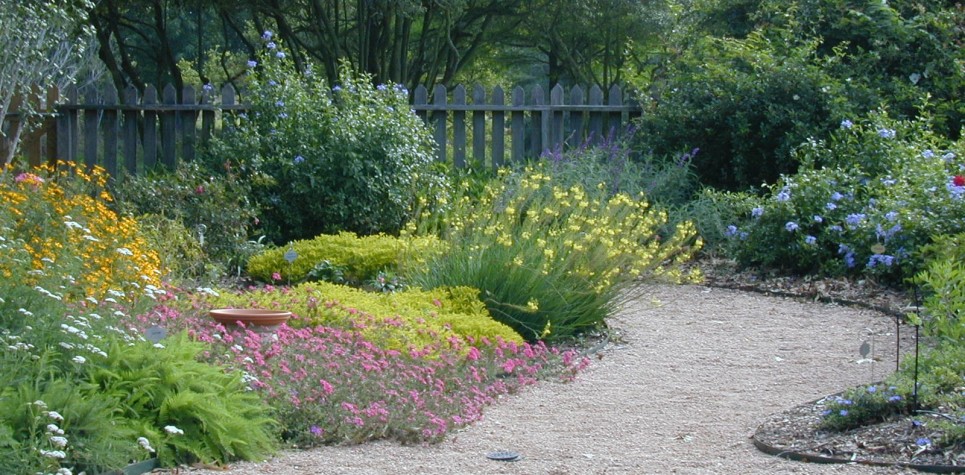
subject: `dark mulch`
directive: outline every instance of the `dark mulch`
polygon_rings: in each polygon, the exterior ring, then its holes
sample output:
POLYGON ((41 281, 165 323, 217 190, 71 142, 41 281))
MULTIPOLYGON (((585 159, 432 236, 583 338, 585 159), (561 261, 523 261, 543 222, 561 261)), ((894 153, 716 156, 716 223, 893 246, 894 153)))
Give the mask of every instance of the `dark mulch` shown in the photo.
MULTIPOLYGON (((949 408, 938 407, 926 412, 893 415, 886 421, 840 432, 827 431, 819 427, 826 400, 835 395, 830 395, 817 401, 807 403, 767 417, 755 435, 757 441, 768 447, 800 455, 869 462, 888 465, 898 463, 945 469, 947 473, 965 473, 965 444, 960 443, 950 447, 922 446, 917 443, 923 437, 935 442, 942 440, 944 433, 937 422, 942 419, 948 420, 949 408)), ((700 264, 706 275, 706 285, 792 297, 812 301, 832 302, 875 309, 893 317, 903 315, 912 309, 915 300, 913 295, 868 281, 787 276, 738 269, 732 262, 706 258, 700 264)), ((910 337, 912 330, 903 324, 905 333, 910 337)))

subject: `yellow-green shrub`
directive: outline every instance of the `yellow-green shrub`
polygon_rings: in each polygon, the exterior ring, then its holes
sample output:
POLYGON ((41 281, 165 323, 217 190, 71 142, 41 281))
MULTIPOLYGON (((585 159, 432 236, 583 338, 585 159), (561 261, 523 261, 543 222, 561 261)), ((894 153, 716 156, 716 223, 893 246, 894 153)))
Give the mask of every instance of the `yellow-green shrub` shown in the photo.
POLYGON ((483 339, 522 342, 521 336, 509 327, 492 319, 485 306, 478 298, 479 290, 467 287, 439 288, 428 291, 413 289, 392 293, 368 292, 347 286, 323 282, 310 282, 287 288, 271 288, 261 291, 238 294, 225 292, 216 296, 206 295, 202 304, 208 308, 231 307, 278 309, 290 311, 297 317, 290 321, 290 326, 326 325, 358 330, 368 339, 387 349, 403 351, 412 349, 419 350, 444 342, 449 342, 451 346, 462 347, 463 343, 483 339))
POLYGON ((351 282, 361 282, 373 279, 379 271, 397 269, 402 259, 409 260, 408 257, 416 257, 415 262, 419 262, 420 255, 424 263, 424 255, 440 249, 442 244, 436 238, 399 238, 382 234, 360 237, 351 232, 342 232, 335 235, 321 235, 313 239, 293 241, 286 247, 272 249, 251 258, 248 263, 248 272, 251 277, 264 281, 271 281, 273 275, 277 273, 285 281, 301 281, 307 278, 315 266, 325 261, 343 271, 345 280, 351 282), (290 265, 285 259, 285 253, 293 249, 297 257, 290 265))

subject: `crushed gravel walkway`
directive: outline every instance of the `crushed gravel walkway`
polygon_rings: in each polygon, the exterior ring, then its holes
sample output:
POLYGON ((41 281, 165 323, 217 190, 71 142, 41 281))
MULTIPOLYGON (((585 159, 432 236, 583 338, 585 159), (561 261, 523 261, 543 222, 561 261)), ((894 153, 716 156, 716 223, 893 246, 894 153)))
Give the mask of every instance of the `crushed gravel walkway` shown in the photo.
POLYGON ((240 474, 716 474, 896 474, 902 470, 848 465, 820 465, 788 461, 761 453, 753 447, 750 437, 765 416, 855 385, 882 379, 894 366, 894 322, 887 316, 868 310, 764 296, 760 294, 697 286, 656 286, 625 307, 610 323, 623 337, 605 346, 582 375, 570 384, 543 382, 486 409, 484 420, 432 446, 402 446, 389 442, 285 452, 267 462, 234 464, 226 470, 190 470, 191 475, 240 474), (879 364, 860 363, 859 346, 873 337, 879 364), (515 451, 522 456, 515 462, 490 461, 485 455, 495 451, 515 451))

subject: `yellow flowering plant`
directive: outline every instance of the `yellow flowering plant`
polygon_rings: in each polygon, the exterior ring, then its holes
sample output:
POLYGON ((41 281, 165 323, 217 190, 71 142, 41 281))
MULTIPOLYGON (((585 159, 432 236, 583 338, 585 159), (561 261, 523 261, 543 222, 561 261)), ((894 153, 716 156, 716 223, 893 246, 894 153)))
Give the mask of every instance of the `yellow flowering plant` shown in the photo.
MULTIPOLYGON (((702 244, 692 223, 682 222, 669 232, 661 233, 668 221, 667 212, 651 207, 643 198, 609 193, 605 184, 592 188, 576 184, 566 187, 559 185, 545 165, 535 164, 515 172, 507 172, 490 184, 478 199, 463 198, 456 200, 439 232, 449 248, 437 257, 430 257, 426 267, 413 267, 407 278, 411 284, 429 288, 440 286, 469 286, 481 289, 481 297, 495 318, 511 326, 527 338, 552 340, 569 337, 600 326, 619 303, 624 290, 640 278, 676 281, 700 278, 697 274, 684 275, 680 265, 692 257, 702 244)), ((424 232, 425 228, 418 222, 411 224, 408 232, 424 232)), ((439 222, 435 217, 425 222, 439 222)))
POLYGON ((4 252, 25 252, 29 259, 29 270, 26 275, 14 275, 14 268, 0 266, 0 274, 5 278, 18 278, 26 285, 33 285, 41 275, 66 275, 70 282, 68 299, 102 298, 111 290, 123 292, 151 285, 160 286, 160 265, 157 253, 148 246, 139 231, 137 222, 132 218, 118 216, 110 207, 112 199, 107 187, 107 173, 99 167, 88 168, 64 162, 53 165, 44 165, 28 172, 17 173, 11 170, 0 181, 0 201, 3 205, 0 215, 0 228, 7 239, 20 239, 20 246, 6 248, 4 252))

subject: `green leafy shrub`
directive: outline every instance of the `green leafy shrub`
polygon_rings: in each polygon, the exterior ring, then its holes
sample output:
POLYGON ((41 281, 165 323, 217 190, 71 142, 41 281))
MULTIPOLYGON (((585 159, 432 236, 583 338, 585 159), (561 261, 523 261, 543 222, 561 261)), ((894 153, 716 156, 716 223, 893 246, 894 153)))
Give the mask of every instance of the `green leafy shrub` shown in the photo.
POLYGON ((425 125, 410 109, 404 89, 395 85, 373 85, 369 76, 355 73, 346 65, 340 73, 342 83, 331 88, 311 72, 299 73, 279 42, 266 33, 265 44, 251 65, 249 101, 253 109, 211 145, 207 152, 212 161, 237 163, 252 185, 252 196, 261 209, 261 224, 269 239, 277 244, 345 230, 362 234, 393 233, 401 229, 414 205, 417 192, 444 187, 442 175, 432 170, 432 140, 425 125))
POLYGON ((832 430, 841 431, 873 423, 881 422, 895 414, 909 412, 911 408, 911 401, 901 392, 897 386, 869 385, 871 386, 854 388, 839 396, 835 396, 825 400, 825 407, 823 414, 822 427, 832 430))
POLYGON ((268 250, 249 259, 247 270, 250 277, 267 282, 280 280, 286 282, 299 282, 305 280, 324 280, 339 283, 346 282, 356 285, 377 279, 380 271, 397 272, 401 260, 408 261, 436 252, 443 245, 435 238, 400 238, 382 234, 359 237, 354 233, 345 231, 334 235, 321 235, 308 240, 296 240, 286 246, 268 250), (284 257, 290 251, 295 251, 296 258, 290 263, 284 257))
POLYGON ((414 348, 420 350, 451 337, 494 340, 499 339, 509 342, 522 342, 521 337, 511 328, 493 319, 479 299, 478 290, 462 287, 423 290, 411 288, 392 293, 369 292, 342 285, 320 282, 313 282, 280 289, 274 287, 264 291, 237 293, 222 292, 218 295, 199 295, 200 301, 195 305, 204 308, 228 307, 277 309, 291 311, 296 317, 288 323, 294 327, 321 325, 358 330, 364 337, 385 349, 404 351, 414 348))
MULTIPOLYGON (((687 259, 701 245, 690 225, 682 223, 668 236, 658 236, 667 219, 667 214, 622 194, 610 195, 604 184, 590 190, 577 185, 565 189, 557 185, 545 161, 536 166, 505 176, 503 180, 489 184, 481 199, 460 198, 447 215, 440 233, 448 246, 445 252, 430 257, 426 266, 412 267, 406 275, 407 282, 425 289, 452 286, 466 286, 481 289, 481 298, 494 318, 510 326, 529 340, 564 338, 600 326, 617 303, 620 292, 640 277, 679 279, 682 271, 676 266, 687 259)), ((438 222, 434 217, 428 217, 429 226, 438 222)))
POLYGON ((198 358, 206 348, 204 344, 192 342, 184 332, 156 343, 142 342, 132 345, 117 340, 107 351, 108 357, 93 361, 87 368, 87 379, 92 386, 88 393, 103 394, 114 399, 121 414, 135 423, 140 430, 139 435, 147 439, 163 467, 196 462, 223 464, 234 459, 258 460, 270 455, 276 448, 273 422, 268 416, 269 409, 257 394, 247 391, 240 372, 227 372, 219 366, 200 362, 198 358))
POLYGON ((172 265, 170 271, 174 276, 200 277, 229 271, 232 263, 240 266, 250 254, 249 235, 253 230, 257 210, 254 203, 249 203, 250 186, 229 168, 210 169, 196 162, 181 162, 174 171, 159 168, 140 175, 126 175, 117 180, 114 189, 118 208, 122 214, 138 217, 141 221, 154 227, 150 234, 159 240, 157 248, 167 254, 165 261, 172 265))
POLYGON ((734 254, 743 264, 782 269, 798 273, 819 272, 834 275, 860 275, 873 276, 896 283, 913 274, 920 264, 915 255, 933 236, 963 231, 962 222, 948 217, 965 215, 965 185, 961 158, 965 145, 962 140, 950 144, 929 133, 927 120, 897 121, 877 112, 861 122, 845 121, 827 142, 811 141, 799 150, 801 161, 809 167, 795 175, 782 177, 743 217, 744 221, 732 223, 727 232, 734 245, 734 254))

